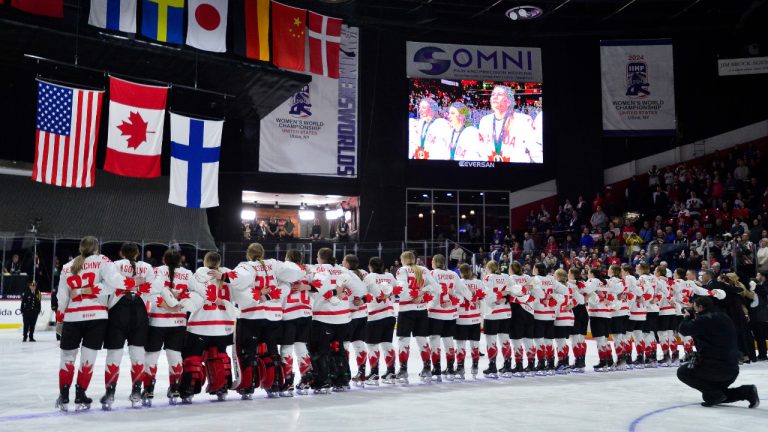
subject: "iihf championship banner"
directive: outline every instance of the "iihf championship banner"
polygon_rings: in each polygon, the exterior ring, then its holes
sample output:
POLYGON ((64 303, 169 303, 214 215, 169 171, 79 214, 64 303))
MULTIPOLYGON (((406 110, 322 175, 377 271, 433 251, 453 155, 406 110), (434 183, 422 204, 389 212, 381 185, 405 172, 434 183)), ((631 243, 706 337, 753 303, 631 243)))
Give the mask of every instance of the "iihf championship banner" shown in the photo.
POLYGON ((357 150, 358 48, 359 28, 342 25, 339 61, 340 62, 339 79, 312 74, 312 81, 260 121, 259 171, 265 172, 357 178, 357 150))
POLYGON ((486 81, 509 82, 542 82, 541 48, 462 45, 435 43, 413 42, 407 42, 407 74, 408 78, 455 79, 468 79, 486 81))
POLYGON ((676 128, 673 63, 673 48, 671 39, 658 39, 654 40, 629 40, 601 41, 601 63, 603 130, 605 136, 662 135, 674 135, 676 128))

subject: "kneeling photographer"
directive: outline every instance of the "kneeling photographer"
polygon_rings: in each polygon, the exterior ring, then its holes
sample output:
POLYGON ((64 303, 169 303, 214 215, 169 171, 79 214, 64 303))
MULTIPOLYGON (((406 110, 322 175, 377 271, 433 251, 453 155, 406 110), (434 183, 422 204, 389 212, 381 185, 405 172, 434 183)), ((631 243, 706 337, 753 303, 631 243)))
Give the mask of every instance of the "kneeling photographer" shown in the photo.
POLYGON ((736 379, 739 373, 738 359, 740 355, 736 343, 737 337, 735 328, 730 318, 714 307, 711 299, 707 297, 697 297, 692 307, 683 311, 684 319, 678 330, 680 335, 693 337, 696 353, 693 360, 680 366, 677 372, 678 378, 687 385, 702 392, 703 401, 702 406, 709 407, 723 403, 730 403, 743 400, 749 401, 749 408, 755 408, 760 404, 756 386, 752 385, 744 385, 734 388, 728 388, 736 379))

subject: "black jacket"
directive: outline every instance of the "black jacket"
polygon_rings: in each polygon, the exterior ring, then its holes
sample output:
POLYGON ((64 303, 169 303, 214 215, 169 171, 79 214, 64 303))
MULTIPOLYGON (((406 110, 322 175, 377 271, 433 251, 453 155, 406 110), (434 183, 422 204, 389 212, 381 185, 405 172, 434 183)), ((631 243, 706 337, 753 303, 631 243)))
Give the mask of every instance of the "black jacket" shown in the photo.
POLYGON ((730 370, 738 370, 738 360, 740 356, 737 346, 737 339, 736 330, 730 318, 714 307, 713 311, 697 314, 695 318, 685 318, 679 327, 678 331, 682 336, 692 336, 697 350, 698 365, 703 369, 730 370))
POLYGON ((34 313, 39 314, 41 310, 41 306, 40 291, 35 291, 33 292, 28 289, 24 289, 22 296, 21 309, 22 313, 34 313))
POLYGON ((757 297, 759 298, 758 302, 758 306, 755 308, 750 308, 750 322, 768 322, 768 283, 762 283, 764 284, 757 285, 754 292, 757 297))

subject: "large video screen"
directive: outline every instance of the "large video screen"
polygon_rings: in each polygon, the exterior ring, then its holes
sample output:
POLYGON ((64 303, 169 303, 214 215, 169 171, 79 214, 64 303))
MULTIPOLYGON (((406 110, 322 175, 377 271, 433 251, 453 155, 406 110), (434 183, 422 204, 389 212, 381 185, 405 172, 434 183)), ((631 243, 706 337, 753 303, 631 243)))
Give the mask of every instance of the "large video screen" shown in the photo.
POLYGON ((533 82, 508 82, 412 78, 410 82, 409 107, 409 141, 408 158, 417 160, 472 161, 506 163, 543 163, 543 133, 542 84, 533 82))

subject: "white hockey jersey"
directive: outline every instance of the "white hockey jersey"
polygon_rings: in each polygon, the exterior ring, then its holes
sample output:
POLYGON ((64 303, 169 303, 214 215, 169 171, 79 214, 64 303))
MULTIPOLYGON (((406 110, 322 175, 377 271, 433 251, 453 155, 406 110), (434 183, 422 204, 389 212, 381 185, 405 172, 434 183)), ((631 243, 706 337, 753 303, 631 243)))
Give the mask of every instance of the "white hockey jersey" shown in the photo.
MULTIPOLYGON (((368 308, 365 301, 367 299, 356 296, 353 296, 350 302, 351 314, 351 319, 364 318, 368 316, 368 308), (364 302, 358 306, 354 306, 354 301, 359 299, 365 300, 364 302)), ((358 269, 358 270, 363 276, 363 281, 368 273, 364 270, 358 269)), ((355 274, 351 270, 350 273, 355 274)))
POLYGON ((458 312, 457 325, 471 325, 480 324, 482 316, 481 307, 481 301, 483 301, 485 297, 484 285, 480 279, 462 279, 463 283, 471 297, 462 299, 458 305, 458 312))
POLYGON ((586 294, 588 313, 590 317, 603 318, 611 318, 612 314, 619 306, 616 302, 618 294, 624 290, 621 284, 612 284, 604 283, 596 278, 587 280, 584 290, 586 294))
POLYGON ((118 271, 123 277, 130 278, 143 278, 146 282, 139 286, 135 286, 130 289, 125 289, 117 288, 109 300, 109 308, 114 307, 125 295, 140 295, 148 309, 151 302, 155 301, 160 292, 157 290, 152 291, 152 282, 155 277, 153 268, 150 264, 140 261, 134 262, 135 272, 128 259, 122 259, 114 262, 118 271))
POLYGON ((311 283, 317 290, 313 295, 313 320, 330 324, 345 324, 351 322, 351 314, 353 306, 352 297, 363 297, 366 293, 366 287, 360 279, 342 266, 326 264, 320 264, 308 267, 311 283), (336 290, 342 290, 343 294, 339 296, 336 290))
POLYGON ((624 284, 626 288, 627 301, 628 301, 630 309, 629 319, 635 321, 645 321, 647 316, 646 303, 647 299, 650 299, 651 294, 645 291, 643 287, 633 275, 627 275, 624 280, 624 284))
POLYGON ((530 284, 531 277, 524 274, 522 275, 510 275, 513 286, 519 286, 521 295, 519 296, 514 296, 510 297, 511 302, 520 305, 523 310, 532 315, 534 315, 533 303, 535 299, 530 291, 526 286, 530 284))
POLYGON ((557 306, 562 304, 568 291, 567 287, 555 280, 553 276, 534 276, 532 280, 533 288, 532 293, 536 300, 533 302, 534 316, 535 319, 545 321, 553 321, 555 318, 555 314, 557 306))
POLYGON ((399 296, 399 312, 415 311, 428 309, 429 302, 442 290, 426 267, 419 266, 422 274, 422 281, 421 286, 417 284, 414 270, 409 266, 403 266, 396 272, 396 279, 398 283, 394 292, 396 296, 399 296), (423 293, 423 302, 414 304, 413 300, 423 293))
POLYGON ((299 318, 312 317, 312 309, 310 287, 306 272, 306 267, 300 264, 299 267, 303 272, 303 276, 298 280, 292 283, 282 282, 281 289, 286 289, 288 293, 283 299, 283 321, 293 320, 299 318))
POLYGON ((266 260, 241 262, 233 271, 229 272, 229 284, 235 301, 240 311, 240 319, 265 319, 271 321, 281 321, 283 317, 283 305, 286 297, 290 294, 290 290, 285 285, 301 280, 305 275, 305 271, 296 264, 291 262, 284 262, 273 259, 266 260))
POLYGON ((187 326, 187 313, 192 312, 202 305, 204 297, 191 271, 184 268, 176 268, 173 275, 173 279, 171 283, 168 266, 164 265, 154 269, 155 277, 152 283, 152 289, 160 292, 160 294, 151 305, 148 313, 150 326, 157 327, 168 327, 187 326), (174 307, 180 304, 183 309, 179 311, 173 311, 161 306, 161 304, 174 307))
POLYGON ((485 303, 486 308, 484 318, 486 320, 499 320, 511 318, 512 313, 508 298, 512 291, 512 280, 507 274, 488 274, 483 279, 483 284, 485 303))
POLYGON ((584 304, 584 299, 578 287, 576 282, 568 281, 566 286, 568 293, 564 295, 564 299, 562 303, 557 306, 554 326, 572 327, 575 321, 575 317, 572 309, 579 304, 584 304))
MULTIPOLYGON (((195 285, 193 289, 199 289, 203 295, 203 302, 193 311, 189 317, 187 325, 190 333, 206 336, 221 336, 233 334, 238 313, 234 305, 230 288, 227 283, 220 280, 214 280, 208 275, 209 269, 201 266, 194 274, 195 285), (221 299, 224 304, 216 304, 216 299, 221 299)), ((218 270, 223 273, 231 272, 228 268, 223 267, 218 270)))
POLYGON ((617 277, 611 277, 605 282, 609 287, 609 291, 617 293, 614 302, 615 309, 611 315, 611 317, 625 317, 630 315, 629 292, 623 280, 617 277))
POLYGON ((113 262, 103 255, 98 254, 86 257, 81 270, 76 274, 72 274, 72 267, 74 260, 67 263, 62 267, 57 295, 58 305, 58 311, 63 311, 63 322, 75 322, 108 318, 108 303, 110 295, 114 294, 116 289, 132 289, 136 282, 131 278, 122 277, 113 262), (81 293, 89 288, 90 293, 81 293))
POLYGON ((431 274, 436 283, 440 286, 440 291, 430 302, 428 308, 428 314, 430 318, 444 320, 454 320, 458 318, 458 310, 457 306, 462 298, 468 298, 467 290, 462 281, 456 273, 452 271, 440 269, 431 270, 431 274), (444 305, 450 305, 445 308, 444 305))
POLYGON ((660 315, 676 315, 676 309, 674 303, 674 279, 664 277, 663 278, 659 278, 658 285, 661 297, 658 304, 660 315))
POLYGON ((389 273, 380 274, 370 273, 363 278, 363 282, 366 286, 367 290, 366 298, 367 302, 368 322, 376 321, 384 318, 397 316, 394 309, 394 296, 393 292, 397 282, 395 278, 389 273))

